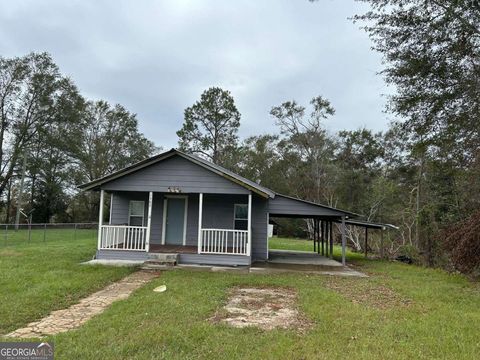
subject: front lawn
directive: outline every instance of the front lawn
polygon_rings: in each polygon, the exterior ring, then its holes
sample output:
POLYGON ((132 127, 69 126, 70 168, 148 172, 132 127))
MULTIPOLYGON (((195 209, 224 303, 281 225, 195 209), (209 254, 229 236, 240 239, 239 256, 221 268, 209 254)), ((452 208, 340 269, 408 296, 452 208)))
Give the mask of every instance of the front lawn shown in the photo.
MULTIPOLYGON (((180 269, 164 272, 161 276, 137 291, 127 299, 115 303, 103 313, 93 318, 79 329, 47 338, 55 342, 55 355, 57 359, 343 359, 475 359, 480 352, 480 287, 459 275, 451 275, 442 271, 384 261, 364 260, 361 255, 349 253, 349 258, 359 270, 369 274, 370 278, 345 278, 297 273, 268 275, 189 271, 180 269), (298 292, 298 307, 311 325, 302 333, 294 329, 269 331, 252 328, 239 329, 209 321, 226 302, 230 288, 238 286, 287 287, 298 292), (153 288, 163 284, 168 287, 164 293, 152 292, 153 288)), ((65 307, 106 284, 125 275, 130 271, 124 268, 86 267, 77 263, 92 256, 96 241, 92 238, 84 241, 31 246, 0 247, 1 295, 0 314, 2 332, 7 332, 45 315, 53 309, 65 307)), ((295 246, 308 246, 298 240, 275 239, 269 243, 272 247, 283 246, 290 241, 295 246)))
POLYGON ((80 265, 80 262, 90 260, 95 253, 96 245, 95 231, 89 230, 77 230, 76 234, 71 230, 49 230, 44 243, 43 231, 33 231, 29 242, 27 232, 23 230, 16 232, 12 230, 8 234, 8 238, 0 240, 0 334, 5 334, 32 321, 42 318, 53 310, 67 307, 85 296, 130 273, 133 269, 80 265))
POLYGON ((370 274, 371 278, 348 278, 295 274, 269 275, 240 275, 180 270, 166 272, 125 301, 115 303, 106 312, 90 321, 81 329, 53 337, 59 359, 154 359, 416 359, 475 359, 480 352, 480 294, 478 289, 461 276, 449 275, 440 271, 387 262, 367 262, 361 268, 370 274), (226 301, 228 290, 235 286, 290 287, 299 292, 299 308, 313 324, 305 333, 289 330, 266 331, 255 328, 238 329, 208 321, 226 301), (151 289, 165 283, 168 291, 157 294, 151 289))

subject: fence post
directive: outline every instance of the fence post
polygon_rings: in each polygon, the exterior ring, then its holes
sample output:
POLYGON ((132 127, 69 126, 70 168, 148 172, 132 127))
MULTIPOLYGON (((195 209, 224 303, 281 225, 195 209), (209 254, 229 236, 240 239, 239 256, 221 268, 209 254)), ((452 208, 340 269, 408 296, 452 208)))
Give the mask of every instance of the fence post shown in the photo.
POLYGON ((47 225, 48 224, 44 223, 44 228, 43 237, 43 241, 46 242, 46 235, 47 225))
POLYGON ((78 239, 77 238, 76 234, 77 230, 77 223, 75 223, 74 226, 74 240, 78 239))

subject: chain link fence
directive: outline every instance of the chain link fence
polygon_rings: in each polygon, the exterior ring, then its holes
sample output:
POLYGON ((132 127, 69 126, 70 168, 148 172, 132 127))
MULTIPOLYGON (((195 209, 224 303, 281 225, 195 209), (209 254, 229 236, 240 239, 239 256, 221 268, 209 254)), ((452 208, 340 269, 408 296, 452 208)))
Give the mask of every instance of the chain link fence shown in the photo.
POLYGON ((97 239, 98 233, 98 223, 38 223, 36 224, 0 224, 0 246, 8 246, 32 243, 38 244, 55 242, 97 239))

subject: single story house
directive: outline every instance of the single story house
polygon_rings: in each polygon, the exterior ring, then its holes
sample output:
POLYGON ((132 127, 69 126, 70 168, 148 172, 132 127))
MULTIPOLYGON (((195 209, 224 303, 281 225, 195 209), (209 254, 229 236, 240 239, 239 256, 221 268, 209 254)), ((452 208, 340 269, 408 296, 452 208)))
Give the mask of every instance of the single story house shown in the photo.
POLYGON ((345 265, 345 224, 358 216, 350 212, 282 195, 206 160, 176 149, 172 149, 111 174, 80 186, 84 190, 100 191, 100 202, 97 259, 148 260, 151 253, 176 253, 179 264, 249 265, 254 261, 268 260, 268 226, 270 217, 314 218, 316 239, 314 243, 319 252, 331 256, 333 245, 333 222, 340 223, 343 251, 342 260, 345 265), (110 197, 110 217, 108 223, 104 223, 104 200, 108 193, 110 197))

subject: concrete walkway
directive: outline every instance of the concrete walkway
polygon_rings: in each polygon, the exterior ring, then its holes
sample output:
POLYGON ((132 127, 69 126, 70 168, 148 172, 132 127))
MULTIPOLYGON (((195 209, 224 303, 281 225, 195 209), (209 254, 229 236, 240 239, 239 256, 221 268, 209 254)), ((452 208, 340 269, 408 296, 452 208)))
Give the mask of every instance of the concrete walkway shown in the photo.
POLYGON ((46 317, 38 321, 30 323, 25 327, 14 331, 6 335, 7 337, 26 338, 34 338, 52 335, 74 329, 79 327, 92 317, 103 312, 109 306, 115 301, 125 299, 134 291, 159 275, 157 273, 139 271, 132 274, 117 282, 112 284, 97 292, 83 299, 78 303, 66 309, 54 311, 46 317))

